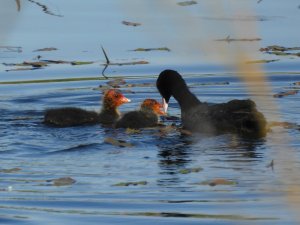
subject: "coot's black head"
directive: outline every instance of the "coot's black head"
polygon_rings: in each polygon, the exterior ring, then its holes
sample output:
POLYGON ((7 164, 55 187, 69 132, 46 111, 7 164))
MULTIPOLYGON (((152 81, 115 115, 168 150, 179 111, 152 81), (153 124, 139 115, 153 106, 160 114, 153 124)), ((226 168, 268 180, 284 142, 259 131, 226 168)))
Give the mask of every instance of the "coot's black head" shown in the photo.
POLYGON ((165 99, 166 103, 168 103, 171 96, 174 96, 178 90, 182 85, 186 86, 185 82, 181 76, 177 71, 171 70, 163 70, 165 71, 161 72, 157 80, 156 85, 158 90, 163 98, 165 99))

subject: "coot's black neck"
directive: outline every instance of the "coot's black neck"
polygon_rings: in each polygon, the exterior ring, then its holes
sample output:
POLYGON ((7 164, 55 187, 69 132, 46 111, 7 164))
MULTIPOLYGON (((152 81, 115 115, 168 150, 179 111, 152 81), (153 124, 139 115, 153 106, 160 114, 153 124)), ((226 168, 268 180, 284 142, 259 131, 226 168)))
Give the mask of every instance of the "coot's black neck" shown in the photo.
POLYGON ((192 108, 197 105, 201 103, 201 101, 192 93, 190 91, 184 82, 184 85, 181 85, 173 89, 172 93, 173 97, 177 100, 181 108, 181 110, 187 110, 190 108, 192 108))

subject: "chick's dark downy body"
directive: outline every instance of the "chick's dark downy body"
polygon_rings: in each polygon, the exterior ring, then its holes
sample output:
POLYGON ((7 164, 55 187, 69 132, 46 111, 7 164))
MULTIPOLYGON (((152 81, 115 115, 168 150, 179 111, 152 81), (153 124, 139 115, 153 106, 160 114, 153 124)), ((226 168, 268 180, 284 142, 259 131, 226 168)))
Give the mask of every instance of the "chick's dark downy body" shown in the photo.
POLYGON ((103 124, 110 125, 114 123, 119 119, 120 115, 118 108, 121 105, 130 101, 129 99, 125 98, 121 92, 115 89, 111 89, 106 91, 103 98, 103 104, 100 113, 94 112, 95 111, 90 111, 75 107, 68 107, 52 109, 46 109, 44 117, 44 123, 47 125, 59 127, 66 127, 84 125, 99 124, 103 124))
POLYGON ((165 114, 160 110, 161 106, 160 103, 153 99, 146 99, 142 104, 140 110, 134 111, 129 112, 124 114, 116 123, 116 128, 129 128, 136 129, 148 127, 153 127, 157 126, 158 122, 158 115, 165 114))

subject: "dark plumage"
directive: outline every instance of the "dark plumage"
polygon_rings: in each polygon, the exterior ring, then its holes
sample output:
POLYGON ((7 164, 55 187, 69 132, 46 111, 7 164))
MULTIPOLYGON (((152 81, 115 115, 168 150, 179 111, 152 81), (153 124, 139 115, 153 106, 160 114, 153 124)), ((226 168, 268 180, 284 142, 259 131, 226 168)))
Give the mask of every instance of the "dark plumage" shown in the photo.
POLYGON ((161 104, 155 100, 153 99, 148 99, 144 100, 139 111, 132 111, 125 114, 117 121, 115 127, 118 128, 131 128, 136 129, 148 127, 152 127, 157 126, 158 122, 158 115, 163 114, 164 114, 164 112, 160 110, 161 106, 161 104))
MULTIPOLYGON (((198 132, 214 134, 230 132, 250 136, 260 137, 266 135, 266 121, 264 115, 258 111, 257 111, 255 103, 251 100, 233 100, 225 103, 210 105, 206 103, 199 101, 195 95, 191 93, 182 77, 178 72, 171 70, 166 70, 161 72, 156 83, 158 89, 165 102, 168 103, 171 96, 173 96, 178 102, 181 108, 181 114, 182 124, 184 128, 193 132, 198 132)), ((168 108, 165 105, 164 108, 168 108)))
POLYGON ((45 111, 44 122, 45 124, 60 127, 65 127, 83 125, 96 124, 100 123, 109 125, 114 123, 121 116, 117 108, 121 105, 130 101, 129 99, 125 98, 123 94, 119 91, 115 89, 111 89, 106 91, 103 98, 103 103, 102 108, 100 113, 95 112, 86 110, 80 108, 72 107, 68 107, 53 109, 49 109, 45 111))

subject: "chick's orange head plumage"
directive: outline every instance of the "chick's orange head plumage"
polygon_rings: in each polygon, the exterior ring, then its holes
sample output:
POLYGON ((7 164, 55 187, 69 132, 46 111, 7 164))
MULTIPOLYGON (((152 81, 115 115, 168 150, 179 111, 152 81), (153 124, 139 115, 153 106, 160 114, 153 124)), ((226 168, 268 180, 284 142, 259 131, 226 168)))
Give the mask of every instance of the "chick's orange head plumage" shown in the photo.
POLYGON ((141 106, 142 109, 146 109, 154 111, 155 113, 159 115, 163 115, 165 114, 163 110, 162 112, 162 105, 157 101, 153 99, 147 99, 145 100, 144 100, 141 106))
POLYGON ((113 107, 117 107, 125 103, 131 102, 130 101, 130 99, 126 98, 119 90, 115 89, 109 89, 109 90, 105 92, 104 97, 104 103, 105 103, 113 107))

